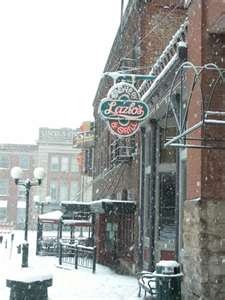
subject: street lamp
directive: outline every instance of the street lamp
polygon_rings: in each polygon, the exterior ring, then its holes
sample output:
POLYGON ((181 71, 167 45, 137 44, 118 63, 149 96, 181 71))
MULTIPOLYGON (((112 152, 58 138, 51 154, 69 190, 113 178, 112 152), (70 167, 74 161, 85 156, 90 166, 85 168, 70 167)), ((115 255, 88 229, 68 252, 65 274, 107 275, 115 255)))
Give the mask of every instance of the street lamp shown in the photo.
POLYGON ((36 205, 41 207, 40 214, 43 214, 44 212, 44 206, 50 204, 51 202, 51 196, 46 196, 45 199, 41 200, 40 201, 40 197, 41 196, 37 195, 36 194, 35 199, 34 201, 36 205))
POLYGON ((33 176, 34 174, 34 179, 28 179, 28 178, 24 180, 22 178, 23 174, 23 170, 19 167, 15 167, 11 169, 11 175, 14 180, 16 185, 24 186, 25 190, 26 200, 26 204, 25 223, 24 238, 25 242, 22 246, 22 267, 28 267, 28 251, 29 247, 28 240, 28 227, 29 207, 29 193, 32 186, 37 186, 41 185, 41 183, 44 177, 45 173, 43 168, 39 167, 34 169, 33 176))

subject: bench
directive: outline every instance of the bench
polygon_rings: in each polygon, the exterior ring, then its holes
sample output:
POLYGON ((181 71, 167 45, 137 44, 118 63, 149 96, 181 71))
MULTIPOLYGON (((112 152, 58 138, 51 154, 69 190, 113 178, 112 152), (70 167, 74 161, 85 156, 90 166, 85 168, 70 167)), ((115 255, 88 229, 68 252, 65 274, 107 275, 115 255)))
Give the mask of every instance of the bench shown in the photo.
POLYGON ((47 300, 48 298, 48 287, 52 286, 52 275, 46 274, 39 274, 31 272, 29 272, 28 268, 25 268, 19 272, 21 274, 9 276, 6 280, 6 286, 10 288, 11 288, 10 293, 10 300, 29 300, 47 300))
POLYGON ((147 292, 151 298, 149 299, 155 299, 157 298, 156 283, 156 276, 152 273, 148 271, 142 271, 137 273, 137 278, 139 287, 138 296, 139 297, 141 297, 141 291, 143 288, 144 292, 144 297, 146 297, 147 292))

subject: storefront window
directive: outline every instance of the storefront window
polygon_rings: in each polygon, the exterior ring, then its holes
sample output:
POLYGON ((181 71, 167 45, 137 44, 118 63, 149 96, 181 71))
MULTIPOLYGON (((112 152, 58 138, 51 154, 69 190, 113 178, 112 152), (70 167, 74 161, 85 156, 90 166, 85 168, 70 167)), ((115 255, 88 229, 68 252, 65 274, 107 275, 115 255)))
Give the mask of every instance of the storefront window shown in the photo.
POLYGON ((174 173, 161 173, 160 176, 160 186, 159 219, 159 237, 161 240, 168 239, 174 239, 175 237, 175 207, 176 189, 175 182, 176 178, 174 173))
POLYGON ((109 223, 108 221, 106 228, 106 238, 105 245, 107 249, 111 249, 113 251, 111 252, 116 251, 116 244, 118 229, 118 224, 114 223, 109 223))

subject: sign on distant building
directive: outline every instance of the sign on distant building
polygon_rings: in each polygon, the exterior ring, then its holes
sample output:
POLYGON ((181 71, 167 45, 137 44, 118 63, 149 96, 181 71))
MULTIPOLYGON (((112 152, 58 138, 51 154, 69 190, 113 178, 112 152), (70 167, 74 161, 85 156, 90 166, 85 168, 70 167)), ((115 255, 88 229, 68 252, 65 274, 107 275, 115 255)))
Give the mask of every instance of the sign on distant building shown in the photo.
POLYGON ((99 107, 99 111, 101 115, 106 121, 112 133, 118 136, 125 137, 130 136, 137 132, 140 126, 140 122, 144 120, 148 116, 149 112, 148 106, 144 102, 140 101, 140 97, 138 92, 136 88, 132 85, 125 82, 121 82, 114 85, 109 91, 106 98, 102 100, 99 107))
POLYGON ((73 140, 73 135, 75 131, 74 130, 69 128, 65 128, 55 129, 42 127, 42 128, 39 129, 39 143, 41 144, 45 143, 52 144, 72 144, 73 140))

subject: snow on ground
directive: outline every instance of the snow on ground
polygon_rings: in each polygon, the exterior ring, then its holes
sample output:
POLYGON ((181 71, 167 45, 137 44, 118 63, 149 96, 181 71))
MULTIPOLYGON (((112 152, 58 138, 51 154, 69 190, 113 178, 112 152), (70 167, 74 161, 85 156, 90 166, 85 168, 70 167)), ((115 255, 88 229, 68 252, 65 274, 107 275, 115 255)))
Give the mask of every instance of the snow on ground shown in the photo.
MULTIPOLYGON (((91 270, 79 268, 78 270, 58 268, 58 259, 55 257, 43 257, 35 255, 36 232, 29 232, 28 239, 30 244, 29 255, 29 267, 40 273, 53 275, 53 286, 48 288, 49 300, 78 300, 82 299, 86 300, 90 299, 95 300, 133 300, 141 299, 137 297, 138 290, 136 278, 131 276, 118 275, 107 267, 97 264, 95 274, 93 274, 91 270)), ((8 300, 9 298, 10 289, 6 285, 6 278, 11 274, 16 274, 21 271, 21 254, 17 253, 17 246, 23 239, 23 231, 15 231, 14 233, 15 237, 13 243, 11 240, 11 234, 5 234, 3 241, 0 245, 0 300, 8 300), (5 246, 7 240, 7 249, 5 246)))

